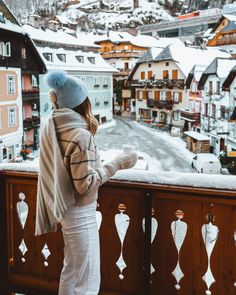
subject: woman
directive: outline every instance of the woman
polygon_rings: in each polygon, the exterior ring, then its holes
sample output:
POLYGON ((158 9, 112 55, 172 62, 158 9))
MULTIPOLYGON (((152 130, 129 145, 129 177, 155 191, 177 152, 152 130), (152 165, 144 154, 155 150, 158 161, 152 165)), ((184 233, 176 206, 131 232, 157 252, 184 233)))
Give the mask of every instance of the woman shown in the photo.
POLYGON ((42 127, 40 133, 40 166, 38 184, 36 219, 36 236, 56 230, 57 223, 61 222, 64 241, 64 259, 59 288, 59 295, 98 295, 100 283, 100 255, 98 230, 96 220, 96 203, 98 192, 98 188, 119 170, 133 167, 138 159, 136 153, 122 153, 105 166, 101 166, 99 156, 94 138, 98 125, 97 121, 91 112, 91 106, 88 97, 88 90, 81 80, 70 76, 62 71, 51 71, 46 77, 46 81, 51 88, 50 95, 54 107, 54 111, 42 127))

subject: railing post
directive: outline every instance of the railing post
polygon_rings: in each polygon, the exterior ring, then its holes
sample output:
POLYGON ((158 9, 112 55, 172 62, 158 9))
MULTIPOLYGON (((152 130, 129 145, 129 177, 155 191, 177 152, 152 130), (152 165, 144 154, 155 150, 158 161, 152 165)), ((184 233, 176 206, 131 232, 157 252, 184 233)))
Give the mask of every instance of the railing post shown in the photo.
POLYGON ((7 199, 6 190, 6 186, 5 177, 4 177, 0 175, 0 214, 2 222, 0 224, 0 235, 1 239, 0 248, 0 294, 3 295, 9 295, 11 294, 7 276, 8 260, 7 250, 8 246, 7 229, 7 220, 6 205, 7 199))
POLYGON ((152 194, 149 192, 147 192, 145 198, 145 226, 144 245, 144 292, 143 294, 147 295, 151 294, 150 282, 151 260, 151 221, 152 201, 152 194))

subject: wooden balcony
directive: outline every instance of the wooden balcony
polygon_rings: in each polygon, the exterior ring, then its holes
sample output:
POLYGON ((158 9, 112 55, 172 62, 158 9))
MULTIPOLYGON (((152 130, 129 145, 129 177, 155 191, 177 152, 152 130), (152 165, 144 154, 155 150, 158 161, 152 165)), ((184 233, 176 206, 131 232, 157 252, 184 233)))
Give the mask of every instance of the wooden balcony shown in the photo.
POLYGON ((39 100, 39 89, 37 88, 33 88, 29 89, 23 89, 22 94, 23 101, 32 101, 39 100))
POLYGON ((169 110, 171 110, 173 107, 173 101, 171 100, 161 100, 151 99, 147 99, 147 106, 150 108, 155 108, 153 107, 160 109, 165 108, 169 110))
POLYGON ((107 52, 103 52, 101 53, 103 58, 105 59, 116 58, 129 58, 140 57, 143 53, 144 52, 132 51, 124 51, 126 50, 122 51, 107 52))
MULTIPOLYGON (((221 189, 212 189, 211 185, 217 187, 217 180, 215 175, 208 175, 206 183, 208 188, 196 188, 194 184, 206 179, 205 175, 196 175, 192 181, 187 173, 180 173, 176 176, 171 173, 160 173, 159 184, 155 184, 140 182, 138 172, 130 182, 121 179, 111 181, 100 188, 98 203, 98 220, 101 220, 100 232, 101 252, 101 269, 102 279, 100 295, 165 295, 169 294, 192 295, 208 294, 217 295, 236 295, 236 190, 227 190, 228 185, 232 187, 234 176, 217 176, 222 178, 221 189), (226 177, 231 177, 228 181, 224 186, 226 177), (122 264, 117 263, 120 257, 122 264), (115 224, 115 218, 120 222, 115 224), (124 203, 123 210, 120 205, 124 203)), ((33 295, 53 295, 57 294, 60 271, 62 266, 63 252, 63 242, 59 226, 58 232, 38 237, 34 236, 35 213, 37 182, 37 173, 9 171, 1 171, 0 176, 0 212, 1 216, 0 233, 1 238, 0 249, 0 294, 5 295, 14 292, 33 295), (49 248, 48 256, 42 253, 43 248, 49 248)), ((152 176, 148 174, 143 178, 151 180, 152 176)))

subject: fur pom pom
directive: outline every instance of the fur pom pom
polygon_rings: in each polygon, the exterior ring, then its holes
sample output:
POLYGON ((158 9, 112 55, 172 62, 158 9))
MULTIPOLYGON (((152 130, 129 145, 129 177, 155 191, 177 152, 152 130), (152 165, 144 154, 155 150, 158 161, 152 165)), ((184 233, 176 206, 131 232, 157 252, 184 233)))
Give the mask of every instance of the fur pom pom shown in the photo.
POLYGON ((67 74, 63 71, 59 71, 57 70, 55 71, 50 71, 46 76, 46 81, 49 86, 54 89, 57 89, 64 86, 65 83, 67 78, 67 74))

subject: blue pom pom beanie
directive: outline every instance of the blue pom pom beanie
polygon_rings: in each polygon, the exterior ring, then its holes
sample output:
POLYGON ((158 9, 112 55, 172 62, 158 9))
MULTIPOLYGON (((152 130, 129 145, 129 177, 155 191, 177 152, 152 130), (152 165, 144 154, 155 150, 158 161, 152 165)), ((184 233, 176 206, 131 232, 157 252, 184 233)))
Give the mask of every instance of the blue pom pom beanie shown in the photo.
POLYGON ((65 72, 60 70, 51 70, 45 77, 46 81, 50 88, 51 88, 55 91, 57 98, 57 103, 59 108, 68 108, 72 109, 81 104, 88 96, 88 90, 86 86, 81 79, 70 76, 65 72))

